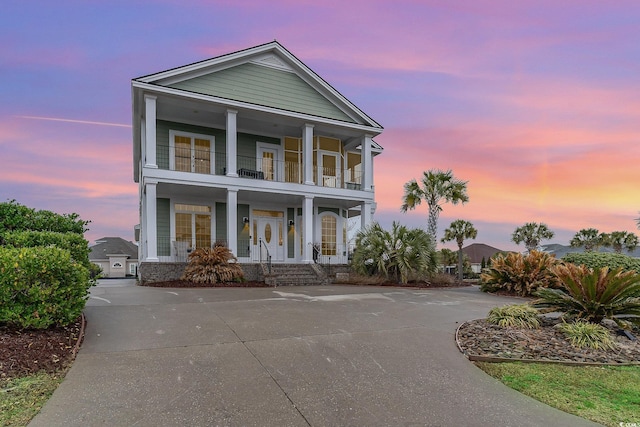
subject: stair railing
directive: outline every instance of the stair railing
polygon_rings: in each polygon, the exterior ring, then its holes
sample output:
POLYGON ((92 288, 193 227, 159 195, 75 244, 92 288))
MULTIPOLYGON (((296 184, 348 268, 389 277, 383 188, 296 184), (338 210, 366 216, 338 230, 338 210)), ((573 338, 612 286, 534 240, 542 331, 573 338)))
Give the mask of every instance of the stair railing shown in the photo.
POLYGON ((270 273, 271 275, 271 256, 269 250, 267 246, 263 241, 262 238, 259 238, 259 244, 260 248, 259 252, 260 254, 259 261, 262 265, 263 262, 262 257, 262 248, 263 246, 266 251, 266 261, 269 275, 270 273))

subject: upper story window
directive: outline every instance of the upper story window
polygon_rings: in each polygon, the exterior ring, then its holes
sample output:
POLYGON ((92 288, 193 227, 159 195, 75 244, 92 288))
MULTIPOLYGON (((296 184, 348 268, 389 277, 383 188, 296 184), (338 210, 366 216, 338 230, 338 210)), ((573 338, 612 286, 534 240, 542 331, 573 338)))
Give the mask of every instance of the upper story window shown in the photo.
POLYGON ((174 131, 170 131, 170 169, 178 171, 210 174, 214 173, 214 136, 187 133, 174 131))

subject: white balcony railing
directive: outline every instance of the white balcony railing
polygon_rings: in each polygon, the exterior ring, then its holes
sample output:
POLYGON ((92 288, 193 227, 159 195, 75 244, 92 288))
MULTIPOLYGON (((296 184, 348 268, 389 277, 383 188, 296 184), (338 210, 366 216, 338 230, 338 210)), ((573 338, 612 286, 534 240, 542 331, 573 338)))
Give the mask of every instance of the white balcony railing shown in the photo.
MULTIPOLYGON (((226 162, 226 154, 207 150, 177 148, 159 145, 157 149, 157 158, 158 166, 162 169, 204 174, 219 175, 226 175, 227 171, 226 162)), ((265 158, 238 156, 236 172, 240 178, 256 179, 279 182, 302 184, 304 179, 304 164, 300 162, 288 162, 265 158)), ((362 176, 359 170, 354 168, 348 169, 341 169, 326 167, 319 168, 314 165, 313 172, 314 182, 319 186, 335 188, 344 188, 354 190, 362 189, 361 182, 362 176)))

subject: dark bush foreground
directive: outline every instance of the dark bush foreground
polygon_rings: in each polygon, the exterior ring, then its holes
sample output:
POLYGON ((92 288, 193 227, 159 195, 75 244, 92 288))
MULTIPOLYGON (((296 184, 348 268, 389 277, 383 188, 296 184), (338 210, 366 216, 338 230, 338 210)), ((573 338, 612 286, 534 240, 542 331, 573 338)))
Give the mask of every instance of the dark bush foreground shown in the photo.
POLYGON ((89 278, 89 272, 85 266, 71 258, 69 251, 55 247, 9 248, 0 247, 0 324, 21 328, 47 328, 53 326, 64 326, 76 320, 83 310, 88 294, 88 290, 92 283, 89 278))

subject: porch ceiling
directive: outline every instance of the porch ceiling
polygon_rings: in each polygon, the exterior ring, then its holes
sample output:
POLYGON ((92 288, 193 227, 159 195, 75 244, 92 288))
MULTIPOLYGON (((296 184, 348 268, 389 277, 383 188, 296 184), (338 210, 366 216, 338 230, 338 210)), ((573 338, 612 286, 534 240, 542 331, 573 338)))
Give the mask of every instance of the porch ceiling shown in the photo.
MULTIPOLYGON (((362 130, 348 128, 349 124, 345 122, 345 127, 338 127, 287 116, 284 110, 282 115, 253 110, 238 109, 237 127, 240 132, 255 133, 260 135, 281 137, 286 136, 301 137, 303 125, 310 122, 314 125, 314 135, 326 136, 341 139, 347 143, 354 138, 360 138, 363 134, 362 130)), ((157 103, 157 110, 158 118, 173 121, 183 122, 224 129, 226 125, 226 106, 207 102, 185 99, 180 99, 167 95, 159 95, 157 103)))
MULTIPOLYGON (((163 198, 184 199, 206 202, 217 201, 225 201, 227 197, 227 191, 225 188, 215 187, 193 186, 162 182, 157 185, 157 197, 163 198)), ((296 194, 292 194, 245 190, 238 190, 238 203, 247 204, 276 205, 281 205, 302 207, 304 200, 304 195, 296 194)), ((349 209, 360 206, 361 201, 357 200, 347 200, 342 198, 320 197, 314 197, 314 206, 328 206, 349 209)))

